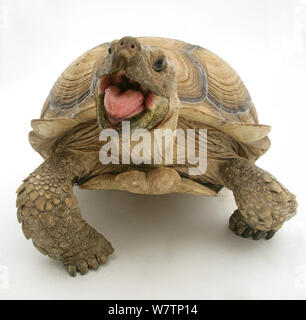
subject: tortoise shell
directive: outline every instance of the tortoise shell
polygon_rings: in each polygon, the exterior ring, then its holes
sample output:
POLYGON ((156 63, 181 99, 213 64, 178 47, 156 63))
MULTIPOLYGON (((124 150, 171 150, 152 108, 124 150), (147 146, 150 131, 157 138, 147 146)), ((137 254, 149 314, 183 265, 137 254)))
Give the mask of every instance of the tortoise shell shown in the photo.
MULTIPOLYGON (((177 40, 161 38, 142 37, 137 39, 143 44, 160 47, 164 52, 167 58, 175 66, 177 74, 177 85, 178 95, 181 103, 180 112, 180 117, 187 119, 199 121, 206 125, 216 128, 231 136, 243 146, 250 158, 257 158, 269 148, 270 142, 267 136, 270 130, 270 126, 258 124, 257 113, 248 91, 238 74, 224 61, 218 56, 206 49, 177 40)), ((42 109, 40 119, 32 120, 33 131, 30 132, 30 141, 33 148, 46 158, 52 153, 52 145, 57 139, 75 126, 79 124, 96 118, 96 109, 94 97, 94 90, 96 81, 95 74, 95 69, 99 61, 108 55, 109 43, 104 43, 88 51, 72 62, 60 76, 51 90, 42 109)))

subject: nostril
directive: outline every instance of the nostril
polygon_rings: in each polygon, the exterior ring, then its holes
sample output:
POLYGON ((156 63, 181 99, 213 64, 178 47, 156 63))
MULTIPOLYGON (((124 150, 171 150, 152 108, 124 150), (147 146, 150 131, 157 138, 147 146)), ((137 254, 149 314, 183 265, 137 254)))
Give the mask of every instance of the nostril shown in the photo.
POLYGON ((140 48, 138 43, 137 40, 137 39, 130 37, 126 37, 121 39, 120 39, 117 45, 117 47, 120 51, 124 49, 130 52, 130 54, 135 54, 139 49, 140 48))

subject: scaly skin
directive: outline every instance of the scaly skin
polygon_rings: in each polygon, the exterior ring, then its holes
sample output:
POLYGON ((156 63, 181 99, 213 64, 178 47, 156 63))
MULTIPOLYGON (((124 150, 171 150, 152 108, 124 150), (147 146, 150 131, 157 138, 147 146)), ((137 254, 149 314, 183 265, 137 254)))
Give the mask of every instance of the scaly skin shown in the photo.
MULTIPOLYGON (((98 161, 99 144, 97 125, 93 126, 93 119, 88 120, 87 110, 80 102, 82 90, 88 89, 85 73, 70 89, 70 77, 64 73, 57 83, 53 98, 53 88, 48 99, 49 110, 44 108, 41 120, 70 117, 79 121, 84 116, 87 121, 79 125, 66 132, 59 130, 60 134, 54 142, 49 136, 49 129, 45 134, 52 146, 51 150, 45 141, 40 147, 39 130, 34 131, 30 138, 33 145, 45 155, 55 152, 27 178, 17 191, 18 220, 22 225, 25 236, 31 239, 38 250, 54 259, 62 261, 71 275, 75 275, 77 271, 83 274, 90 268, 97 269, 100 263, 106 262, 108 255, 113 253, 113 248, 107 240, 83 220, 72 190, 74 183, 81 182, 105 173, 117 173, 117 176, 104 181, 108 188, 120 185, 119 189, 133 192, 161 194, 174 191, 182 178, 188 175, 187 166, 175 168, 181 176, 173 169, 155 168, 150 172, 135 167, 133 171, 125 172, 112 165, 105 167, 98 161), (67 102, 73 112, 66 113, 67 102), (86 116, 77 113, 84 108, 86 116), (68 91, 60 98, 62 90, 68 91), (78 150, 73 153, 66 150, 78 150)), ((246 149, 230 136, 210 127, 214 123, 213 118, 206 124, 208 128, 208 169, 205 175, 191 178, 202 183, 214 186, 217 191, 223 185, 233 191, 238 208, 230 218, 230 228, 238 235, 255 239, 263 238, 270 239, 284 222, 294 215, 297 207, 295 196, 287 190, 270 174, 254 165, 254 163, 238 156, 248 157, 246 149)), ((100 86, 102 77, 122 71, 129 78, 149 89, 155 94, 155 99, 162 99, 150 110, 145 110, 143 117, 135 117, 132 123, 133 128, 177 129, 181 104, 178 95, 177 74, 173 63, 166 63, 163 70, 156 71, 152 66, 165 54, 162 49, 152 46, 147 48, 134 37, 125 37, 120 40, 112 42, 108 56, 102 59, 96 69, 94 76, 98 79, 95 90, 98 118, 101 128, 108 127, 107 117, 104 116, 104 94, 100 86)), ((199 113, 191 114, 193 109, 190 108, 190 122, 186 110, 179 122, 186 129, 195 127, 198 120, 198 128, 204 128, 206 122, 199 113)), ((236 111, 234 107, 227 107, 231 110, 229 119, 238 119, 242 121, 258 123, 255 108, 250 106, 251 117, 236 111)), ((195 46, 189 46, 184 49, 186 59, 199 62, 191 53, 195 46)), ((220 90, 220 98, 224 101, 232 96, 227 85, 227 90, 220 90)), ((212 89, 229 76, 204 83, 212 89)), ((200 93, 206 91, 206 86, 200 81, 198 87, 195 82, 191 87, 200 93)), ((183 88, 183 80, 180 85, 188 95, 194 96, 190 88, 183 88)), ((236 83, 233 89, 244 88, 242 82, 236 83)), ((63 129, 64 122, 56 124, 58 129, 63 129)), ((233 100, 233 105, 240 105, 240 100, 233 100)), ((218 68, 222 66, 217 64, 214 68, 218 76, 218 68)), ((79 72, 83 72, 85 57, 79 72)), ((199 80, 200 74, 194 77, 194 82, 199 80)), ((226 73, 232 74, 232 70, 225 68, 226 73)))
POLYGON ((238 209, 234 212, 230 218, 230 227, 236 234, 246 238, 251 237, 256 240, 261 238, 270 239, 286 220, 290 219, 296 212, 297 204, 295 196, 291 193, 269 173, 263 170, 248 160, 237 158, 229 161, 222 167, 220 171, 223 182, 226 187, 233 191, 238 209))
POLYGON ((48 159, 31 174, 24 182, 17 191, 18 220, 22 223, 23 231, 27 239, 31 238, 35 247, 41 252, 52 258, 63 262, 67 270, 73 277, 78 270, 82 275, 88 272, 88 268, 97 269, 100 263, 105 263, 109 254, 113 253, 113 249, 110 243, 94 229, 83 220, 72 189, 75 181, 85 171, 77 157, 71 153, 56 153, 48 159))

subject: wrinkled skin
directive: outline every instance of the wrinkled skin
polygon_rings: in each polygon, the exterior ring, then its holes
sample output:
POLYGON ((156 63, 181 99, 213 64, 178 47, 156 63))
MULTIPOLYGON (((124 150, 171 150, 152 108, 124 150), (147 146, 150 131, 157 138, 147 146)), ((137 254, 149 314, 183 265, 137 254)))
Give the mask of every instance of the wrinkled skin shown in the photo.
MULTIPOLYGON (((114 171, 114 166, 105 167, 98 160, 98 147, 91 146, 90 152, 81 152, 66 148, 68 142, 86 136, 81 132, 87 129, 83 127, 68 134, 62 138, 56 152, 24 180, 17 192, 18 219, 21 223, 26 238, 31 238, 35 247, 44 254, 63 263, 70 275, 74 276, 78 272, 85 274, 90 269, 97 269, 114 251, 109 241, 83 220, 72 189, 73 185, 81 183, 95 175, 114 171)), ((240 157, 234 148, 235 142, 228 136, 211 127, 208 131, 208 168, 205 176, 195 177, 202 183, 207 182, 219 190, 223 185, 233 191, 238 208, 230 218, 230 228, 237 234, 244 237, 251 237, 256 240, 260 238, 270 239, 286 220, 295 214, 297 205, 295 197, 269 173, 257 167, 253 162, 240 157), (221 151, 229 155, 226 159, 216 161, 216 154, 221 151)), ((155 95, 157 103, 149 110, 144 109, 139 115, 130 119, 134 128, 165 128, 174 129, 178 126, 185 129, 194 126, 196 122, 188 124, 178 121, 179 102, 176 90, 176 72, 168 60, 162 70, 156 71, 152 67, 155 61, 164 55, 161 49, 142 46, 135 38, 127 37, 111 43, 109 57, 97 67, 96 76, 98 80, 95 91, 99 128, 111 127, 119 129, 119 124, 110 124, 103 105, 103 95, 100 88, 104 75, 113 75, 123 70, 127 76, 148 89, 155 95)), ((151 193, 169 193, 187 172, 185 167, 154 168, 149 166, 141 167, 141 171, 136 165, 131 172, 120 165, 115 172, 122 172, 121 178, 127 190, 132 190, 134 177, 141 177, 141 187, 148 188, 151 193)), ((98 135, 96 135, 92 141, 98 141, 98 135)))

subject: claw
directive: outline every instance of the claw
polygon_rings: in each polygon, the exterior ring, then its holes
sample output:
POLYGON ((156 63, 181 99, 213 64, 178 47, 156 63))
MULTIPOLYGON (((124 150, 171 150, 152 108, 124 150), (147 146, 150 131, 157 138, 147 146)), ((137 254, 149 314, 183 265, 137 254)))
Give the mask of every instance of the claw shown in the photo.
POLYGON ((77 266, 77 268, 82 275, 86 274, 88 271, 88 266, 87 262, 84 261, 80 262, 77 266))
POLYGON ((99 266, 99 264, 96 259, 97 258, 89 258, 87 261, 88 265, 90 269, 97 270, 99 266))
POLYGON ((97 255, 97 259, 99 263, 105 264, 108 260, 108 258, 106 256, 102 255, 98 256, 97 255))
POLYGON ((261 230, 258 231, 254 234, 252 238, 255 240, 258 240, 264 236, 265 232, 263 231, 259 231, 261 230))
POLYGON ((275 234, 277 232, 273 230, 272 230, 268 231, 268 232, 265 238, 267 240, 271 239, 275 234))
POLYGON ((77 272, 77 270, 75 266, 71 265, 66 265, 66 269, 71 276, 75 277, 77 272))
POLYGON ((247 227, 245 231, 243 232, 242 237, 247 238, 248 238, 252 235, 253 231, 254 230, 250 227, 247 227))

